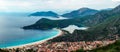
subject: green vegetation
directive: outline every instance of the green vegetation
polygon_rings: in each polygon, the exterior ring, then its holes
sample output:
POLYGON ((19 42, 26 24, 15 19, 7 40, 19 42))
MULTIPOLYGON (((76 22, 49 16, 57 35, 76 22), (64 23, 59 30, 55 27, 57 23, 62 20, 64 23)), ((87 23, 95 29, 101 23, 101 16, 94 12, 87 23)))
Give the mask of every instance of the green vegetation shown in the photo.
POLYGON ((75 30, 71 35, 69 32, 63 31, 67 33, 62 36, 55 38, 52 40, 50 41, 53 42, 59 42, 63 41, 68 42, 84 41, 92 41, 99 40, 112 39, 110 40, 116 39, 115 35, 116 35, 120 36, 120 22, 119 24, 120 20, 120 15, 114 15, 116 16, 112 16, 107 19, 106 18, 106 22, 105 20, 104 22, 92 27, 85 31, 83 30, 75 30))
POLYGON ((51 20, 44 18, 41 19, 34 24, 33 25, 22 27, 25 29, 37 29, 46 30, 54 28, 64 28, 70 25, 76 25, 80 27, 82 26, 82 25, 75 21, 74 21, 71 19, 67 20, 69 19, 59 20, 51 20))
POLYGON ((117 33, 120 28, 119 25, 120 27, 120 22, 119 24, 120 20, 120 15, 115 15, 113 16, 112 16, 107 19, 103 22, 97 25, 90 28, 90 31, 95 31, 102 32, 106 32, 112 34, 113 34, 113 30, 115 34, 116 33, 117 33))
POLYGON ((81 49, 74 52, 120 52, 120 40, 116 41, 115 43, 102 47, 94 49, 95 50, 85 51, 81 50, 81 49))
POLYGON ((89 51, 90 52, 120 52, 120 40, 119 40, 113 44, 103 47, 99 48, 89 51))

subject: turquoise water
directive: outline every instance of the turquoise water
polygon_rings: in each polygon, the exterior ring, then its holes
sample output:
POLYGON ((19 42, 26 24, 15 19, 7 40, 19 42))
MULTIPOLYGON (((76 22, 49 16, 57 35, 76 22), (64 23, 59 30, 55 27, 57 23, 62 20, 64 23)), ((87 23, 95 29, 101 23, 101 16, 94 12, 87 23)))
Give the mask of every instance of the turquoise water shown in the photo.
POLYGON ((21 35, 21 34, 14 36, 15 34, 13 36, 9 36, 9 37, 6 36, 7 37, 0 40, 0 48, 6 48, 6 47, 10 47, 10 46, 18 46, 19 45, 35 42, 37 41, 43 40, 55 36, 59 32, 54 30, 48 30, 48 31, 36 31, 34 30, 34 31, 28 31, 28 32, 27 31, 24 31, 24 32, 27 32, 27 33, 25 33, 21 35), (29 32, 33 34, 29 34, 29 32), (21 36, 24 35, 24 36, 21 36), (28 33, 28 34, 27 33, 28 33))
POLYGON ((21 45, 30 43, 35 42, 49 38, 54 36, 58 34, 58 31, 56 30, 48 30, 44 31, 40 30, 25 30, 21 28, 21 27, 35 23, 38 19, 39 21, 39 18, 34 18, 28 17, 24 15, 21 15, 17 14, 19 15, 15 14, 17 15, 13 14, 3 14, 5 15, 0 15, 0 48, 4 48, 8 47, 21 45))

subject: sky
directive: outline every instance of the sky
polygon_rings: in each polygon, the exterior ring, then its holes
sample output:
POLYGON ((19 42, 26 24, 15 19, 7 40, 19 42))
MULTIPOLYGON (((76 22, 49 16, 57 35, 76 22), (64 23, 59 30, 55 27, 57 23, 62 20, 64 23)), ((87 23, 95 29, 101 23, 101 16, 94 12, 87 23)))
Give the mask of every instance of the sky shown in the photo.
POLYGON ((67 11, 74 10, 84 7, 88 7, 89 8, 100 10, 100 9, 113 8, 120 4, 120 0, 0 0, 0 11, 3 12, 29 12, 44 11, 50 11, 63 12, 67 11))

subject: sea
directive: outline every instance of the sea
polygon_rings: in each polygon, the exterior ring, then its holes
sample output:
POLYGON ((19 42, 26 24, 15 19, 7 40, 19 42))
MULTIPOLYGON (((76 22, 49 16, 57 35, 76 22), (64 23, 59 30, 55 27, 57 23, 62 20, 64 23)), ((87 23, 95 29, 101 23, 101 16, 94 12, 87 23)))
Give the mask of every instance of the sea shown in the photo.
POLYGON ((0 13, 0 48, 5 48, 9 47, 22 45, 35 42, 40 41, 53 37, 59 33, 59 31, 57 30, 51 30, 53 29, 49 30, 43 30, 45 31, 41 30, 25 30, 21 28, 24 26, 25 26, 33 24, 40 19, 42 18, 40 17, 33 17, 27 16, 30 14, 28 13, 0 13))

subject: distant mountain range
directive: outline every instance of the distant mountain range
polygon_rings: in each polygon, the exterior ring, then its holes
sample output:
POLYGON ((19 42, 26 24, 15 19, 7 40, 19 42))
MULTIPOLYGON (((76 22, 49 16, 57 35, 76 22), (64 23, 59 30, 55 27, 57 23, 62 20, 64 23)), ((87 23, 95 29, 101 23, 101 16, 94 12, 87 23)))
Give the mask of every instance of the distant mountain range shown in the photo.
POLYGON ((36 12, 29 15, 30 16, 45 16, 52 17, 56 17, 60 16, 68 18, 74 18, 81 17, 89 15, 93 15, 97 13, 98 11, 93 9, 87 8, 80 8, 80 9, 72 11, 73 12, 62 14, 64 15, 60 15, 56 13, 51 11, 45 12, 36 12))
POLYGON ((56 17, 60 16, 56 13, 51 11, 46 11, 48 12, 36 12, 29 15, 30 16, 43 16, 52 17, 56 17))
POLYGON ((92 15, 96 14, 98 11, 93 9, 87 8, 80 8, 80 9, 72 11, 72 12, 61 15, 61 16, 69 18, 70 18, 83 17, 83 16, 92 15))
MULTIPOLYGON (((80 9, 72 11, 69 13, 67 13, 60 15, 52 11, 48 11, 44 12, 46 11, 40 12, 36 12, 29 15, 30 16, 39 16, 52 17, 57 17, 61 16, 67 18, 76 18, 85 17, 90 15, 94 15, 99 12, 98 10, 87 8, 80 8, 80 9)), ((112 10, 112 8, 107 8, 109 9, 104 9, 100 11, 106 11, 104 12, 112 10)))

